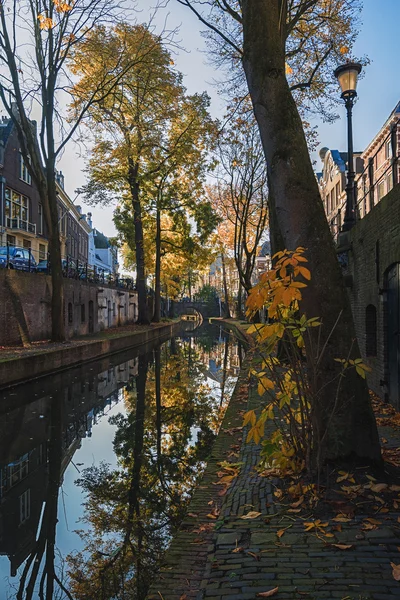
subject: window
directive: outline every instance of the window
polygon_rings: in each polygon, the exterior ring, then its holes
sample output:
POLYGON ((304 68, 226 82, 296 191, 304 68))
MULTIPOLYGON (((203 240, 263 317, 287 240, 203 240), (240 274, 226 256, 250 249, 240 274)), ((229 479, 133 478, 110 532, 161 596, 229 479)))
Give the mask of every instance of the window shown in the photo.
POLYGON ((39 260, 46 260, 46 246, 43 244, 39 244, 39 260))
POLYGON ((31 184, 31 176, 24 161, 22 154, 20 152, 19 159, 20 169, 20 173, 19 175, 20 179, 29 184, 31 184))
POLYGON ((19 219, 28 223, 29 219, 29 203, 27 197, 7 188, 5 190, 5 213, 6 219, 19 219))
POLYGON ((386 178, 387 183, 387 187, 386 188, 388 193, 390 192, 393 186, 393 177, 392 173, 389 173, 386 178))
POLYGON ((43 209, 42 204, 39 203, 38 206, 38 234, 43 234, 43 209))
POLYGON ((23 247, 27 249, 30 249, 31 247, 31 241, 29 240, 23 239, 23 247))
POLYGON ((21 524, 28 520, 30 516, 30 489, 28 489, 19 497, 20 519, 20 524, 21 524))
POLYGON ((73 308, 72 303, 68 303, 68 323, 71 324, 73 323, 73 308))
POLYGON ((29 469, 29 454, 25 454, 22 456, 10 466, 10 485, 12 486, 18 483, 24 479, 28 475, 29 469))
POLYGON ((366 343, 366 356, 377 356, 377 318, 376 307, 373 305, 368 305, 366 308, 365 321, 366 343))
POLYGON ((81 322, 84 323, 85 321, 85 304, 81 304, 81 322))
POLYGON ((383 179, 378 185, 378 200, 380 200, 385 194, 385 182, 383 179))
POLYGON ((16 246, 16 238, 15 236, 9 235, 7 233, 7 245, 10 246, 16 246))
POLYGON ((391 140, 388 140, 385 144, 385 159, 388 159, 392 157, 392 149, 391 140))
POLYGON ((336 185, 336 205, 340 204, 339 203, 340 193, 340 183, 339 181, 336 185))

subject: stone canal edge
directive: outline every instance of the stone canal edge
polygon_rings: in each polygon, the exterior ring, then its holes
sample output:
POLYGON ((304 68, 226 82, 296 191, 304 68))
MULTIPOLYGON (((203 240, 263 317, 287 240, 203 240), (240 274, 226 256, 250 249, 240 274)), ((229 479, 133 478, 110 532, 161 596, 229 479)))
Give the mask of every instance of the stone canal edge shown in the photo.
POLYGON ((161 339, 168 339, 179 331, 181 324, 180 319, 172 322, 155 324, 144 326, 133 325, 109 330, 82 338, 78 338, 64 343, 49 344, 44 348, 19 349, 14 354, 7 352, 0 353, 0 390, 10 386, 77 366, 83 363, 98 359, 161 339))

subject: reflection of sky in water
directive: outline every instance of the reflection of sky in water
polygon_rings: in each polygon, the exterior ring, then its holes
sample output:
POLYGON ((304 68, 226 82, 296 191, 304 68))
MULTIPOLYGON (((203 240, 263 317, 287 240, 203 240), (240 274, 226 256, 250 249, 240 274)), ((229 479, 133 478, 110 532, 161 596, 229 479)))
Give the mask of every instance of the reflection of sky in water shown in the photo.
MULTIPOLYGON (((90 528, 89 524, 80 522, 83 513, 82 504, 85 498, 85 492, 74 483, 80 476, 80 471, 91 466, 98 466, 103 462, 109 464, 113 470, 119 465, 112 445, 118 427, 109 423, 109 418, 118 414, 126 416, 127 412, 123 398, 124 390, 118 391, 118 402, 105 407, 105 414, 101 416, 101 411, 94 419, 89 435, 75 442, 76 449, 64 473, 59 494, 56 547, 58 556, 65 556, 73 550, 82 550, 85 543, 74 530, 78 529, 86 531, 90 528)), ((223 379, 222 375, 223 361, 212 356, 215 346, 210 355, 206 350, 203 354, 204 361, 201 369, 196 376, 196 385, 207 387, 211 412, 217 416, 220 407, 225 408, 234 387, 236 379, 228 370, 224 384, 224 394, 221 393, 223 379)), ((10 578, 10 562, 6 556, 0 556, 0 600, 10 600, 16 598, 19 577, 10 578)), ((101 388, 108 385, 111 369, 98 376, 96 390, 99 400, 107 397, 107 389, 101 388)), ((190 427, 190 436, 187 442, 187 447, 195 447, 202 429, 196 424, 190 427)), ((54 599, 64 599, 64 595, 58 591, 54 595, 54 599)), ((202 352, 202 348, 194 343, 193 349, 202 352)), ((18 568, 18 576, 23 572, 24 563, 18 568)), ((80 378, 73 377, 72 382, 79 385, 80 378)), ((115 371, 123 371, 123 362, 115 371)), ((219 336, 218 343, 224 345, 223 339, 219 336)), ((94 413, 92 409, 86 413, 89 417, 94 413)), ((204 463, 199 461, 199 468, 204 467, 204 463)), ((223 346, 219 349, 223 358, 223 346)), ((38 596, 34 594, 32 599, 37 600, 38 596)), ((86 372, 93 371, 91 366, 86 372)), ((2 532, 0 523, 0 541, 2 532)), ((155 368, 153 363, 149 369, 155 368)), ((126 378, 119 381, 127 381, 126 378)), ((56 564, 60 562, 58 557, 56 564)))

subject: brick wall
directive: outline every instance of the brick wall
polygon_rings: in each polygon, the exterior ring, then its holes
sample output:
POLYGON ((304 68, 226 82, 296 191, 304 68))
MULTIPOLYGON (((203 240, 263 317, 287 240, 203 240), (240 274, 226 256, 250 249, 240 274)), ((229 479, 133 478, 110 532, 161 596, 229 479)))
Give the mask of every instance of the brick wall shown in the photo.
MULTIPOLYGON (((14 270, 0 269, 0 346, 19 345, 25 340, 30 341, 49 339, 51 332, 51 278, 45 274, 23 272, 14 270)), ((64 279, 66 337, 70 338, 133 322, 137 319, 137 296, 135 292, 108 288, 70 279, 64 279), (111 307, 111 314, 109 319, 103 308, 104 304, 111 307)))
POLYGON ((368 377, 369 384, 372 390, 383 398, 387 398, 388 390, 387 384, 388 378, 386 320, 386 298, 385 294, 386 276, 388 269, 396 263, 400 263, 400 185, 398 185, 388 194, 362 219, 358 222, 351 232, 351 241, 352 247, 349 253, 349 272, 353 277, 352 287, 349 289, 361 353, 372 371, 368 377), (366 356, 367 337, 366 332, 366 310, 369 305, 376 307, 377 323, 377 351, 376 356, 366 356))

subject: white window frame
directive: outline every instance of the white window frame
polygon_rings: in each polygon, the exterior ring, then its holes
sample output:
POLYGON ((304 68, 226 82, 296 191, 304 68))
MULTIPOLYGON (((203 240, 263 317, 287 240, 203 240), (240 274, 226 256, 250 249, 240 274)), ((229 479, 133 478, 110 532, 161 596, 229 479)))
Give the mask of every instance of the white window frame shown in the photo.
POLYGON ((20 525, 26 522, 30 517, 30 488, 26 489, 19 497, 19 508, 20 522, 19 520, 20 525))
POLYGON ((26 183, 30 185, 32 184, 32 181, 31 176, 24 161, 22 153, 20 151, 19 156, 20 156, 19 171, 19 178, 26 183))

